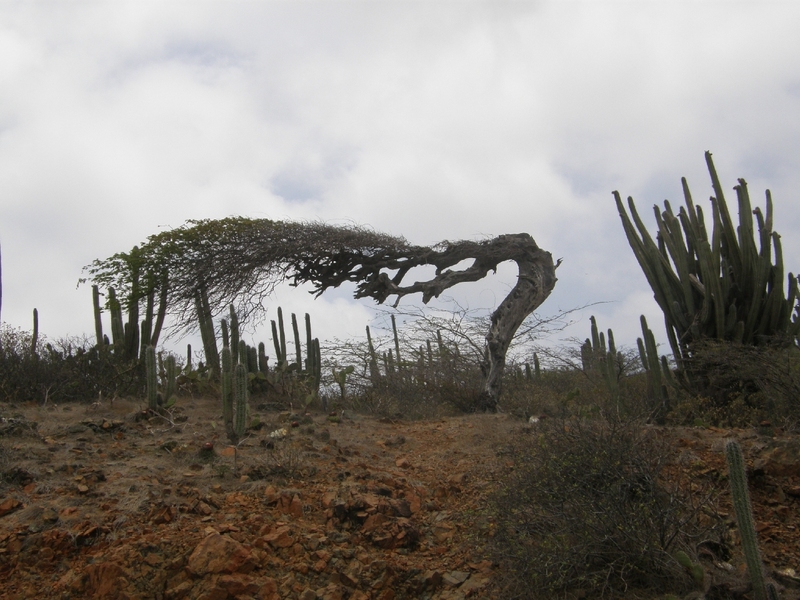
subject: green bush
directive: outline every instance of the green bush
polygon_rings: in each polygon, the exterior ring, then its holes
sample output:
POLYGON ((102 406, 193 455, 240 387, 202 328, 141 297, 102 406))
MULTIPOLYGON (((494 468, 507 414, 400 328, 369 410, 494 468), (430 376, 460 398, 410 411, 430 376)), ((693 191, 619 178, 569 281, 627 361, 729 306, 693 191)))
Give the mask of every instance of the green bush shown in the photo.
POLYGON ((490 549, 505 575, 502 585, 505 598, 550 598, 556 595, 581 591, 585 597, 602 597, 631 588, 638 589, 680 592, 691 590, 693 581, 672 556, 680 550, 693 557, 696 543, 717 534, 698 523, 697 515, 710 504, 709 494, 691 495, 667 476, 666 462, 669 453, 665 444, 638 423, 626 424, 592 421, 545 419, 534 428, 531 436, 516 442, 511 452, 517 458, 513 474, 502 484, 491 501, 497 527, 490 549))

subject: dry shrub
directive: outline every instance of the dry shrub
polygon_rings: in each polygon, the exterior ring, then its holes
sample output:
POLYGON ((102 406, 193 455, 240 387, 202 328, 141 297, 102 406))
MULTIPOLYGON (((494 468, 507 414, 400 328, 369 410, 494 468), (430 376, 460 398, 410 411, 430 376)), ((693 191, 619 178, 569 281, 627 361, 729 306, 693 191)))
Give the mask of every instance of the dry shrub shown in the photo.
POLYGON ((800 349, 794 344, 779 340, 772 340, 757 346, 709 340, 692 345, 692 357, 686 364, 687 373, 698 398, 694 402, 684 403, 675 417, 686 422, 701 421, 716 425, 745 427, 755 425, 765 419, 796 423, 800 418, 800 349))
POLYGON ((694 557, 697 542, 717 535, 710 525, 700 526, 697 516, 705 509, 710 515, 710 493, 692 495, 667 477, 666 464, 669 451, 651 430, 635 424, 548 419, 538 424, 530 437, 515 442, 512 451, 517 458, 516 469, 491 500, 496 514, 497 529, 491 543, 493 555, 503 566, 503 593, 505 598, 550 598, 580 592, 586 597, 604 597, 630 589, 682 592, 691 589, 692 581, 672 557, 679 549, 694 557))

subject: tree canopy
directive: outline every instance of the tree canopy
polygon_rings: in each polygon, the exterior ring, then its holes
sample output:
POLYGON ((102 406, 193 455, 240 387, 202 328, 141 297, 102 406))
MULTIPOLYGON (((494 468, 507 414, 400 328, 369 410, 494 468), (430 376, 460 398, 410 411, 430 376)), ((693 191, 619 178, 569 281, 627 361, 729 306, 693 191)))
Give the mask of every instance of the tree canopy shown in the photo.
POLYGON ((371 298, 382 304, 394 295, 396 305, 403 296, 420 292, 425 303, 458 283, 480 280, 504 261, 512 260, 520 267, 517 284, 492 315, 492 324, 487 340, 490 357, 487 367, 488 379, 495 378, 487 405, 495 404, 508 344, 522 321, 546 299, 556 283, 555 268, 551 254, 540 248, 528 233, 503 235, 480 241, 444 241, 431 247, 411 245, 404 239, 357 226, 336 226, 318 222, 297 222, 231 217, 226 219, 190 221, 177 228, 150 236, 143 244, 86 266, 90 279, 98 285, 115 287, 119 295, 135 303, 148 296, 165 294, 167 312, 172 315, 178 328, 192 328, 196 323, 195 301, 198 291, 206 295, 214 313, 222 310, 234 303, 246 319, 263 310, 265 300, 278 284, 288 281, 294 285, 311 283, 315 296, 348 281, 356 285, 355 298, 371 298), (410 270, 423 265, 435 266, 435 275, 430 280, 403 284, 410 270), (468 258, 474 261, 464 269, 451 269, 468 258))

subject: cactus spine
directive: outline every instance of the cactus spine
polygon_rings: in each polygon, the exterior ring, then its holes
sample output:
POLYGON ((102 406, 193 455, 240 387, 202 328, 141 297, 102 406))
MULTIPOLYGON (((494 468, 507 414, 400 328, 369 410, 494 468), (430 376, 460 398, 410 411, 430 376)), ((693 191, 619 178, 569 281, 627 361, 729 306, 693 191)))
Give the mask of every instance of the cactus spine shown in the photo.
POLYGON ((725 446, 726 457, 729 469, 729 477, 732 499, 748 571, 753 587, 755 600, 767 600, 768 593, 763 574, 763 567, 759 551, 745 469, 744 461, 740 445, 734 440, 729 440, 725 446))
POLYGON ((156 354, 154 346, 147 346, 145 354, 146 376, 146 380, 148 407, 150 411, 158 411, 157 369, 156 362, 156 354))

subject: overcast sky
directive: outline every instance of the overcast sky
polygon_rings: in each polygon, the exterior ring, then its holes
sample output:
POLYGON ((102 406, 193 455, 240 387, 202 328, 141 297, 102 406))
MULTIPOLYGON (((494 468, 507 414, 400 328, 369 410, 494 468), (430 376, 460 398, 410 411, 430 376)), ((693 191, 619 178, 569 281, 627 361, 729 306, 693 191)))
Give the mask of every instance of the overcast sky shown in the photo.
MULTIPOLYGON (((539 312, 546 315, 592 302, 606 302, 587 311, 566 335, 587 337, 589 313, 597 315, 602 328, 613 327, 618 344, 635 345, 639 314, 646 314, 659 339, 665 339, 661 314, 626 242, 610 192, 632 197, 651 224, 653 203, 681 202, 680 176, 687 176, 696 202, 706 205, 711 188, 702 153, 712 151, 725 190, 744 177, 758 206, 771 188, 787 271, 800 266, 800 46, 798 2, 500 2, 126 2, 3 2, 0 6, 0 236, 3 282, 2 321, 29 330, 32 308, 38 308, 41 332, 52 338, 93 332, 90 286, 75 287, 83 267, 190 219, 242 216, 365 224, 421 244, 526 231, 556 258, 563 258, 554 292, 539 312)), ((296 291, 281 291, 275 300, 288 312, 311 312, 317 336, 362 336, 373 304, 351 301, 345 289, 317 299, 296 291)), ((513 284, 516 270, 504 267, 496 277, 451 290, 451 296, 471 308, 493 308, 513 284)))

